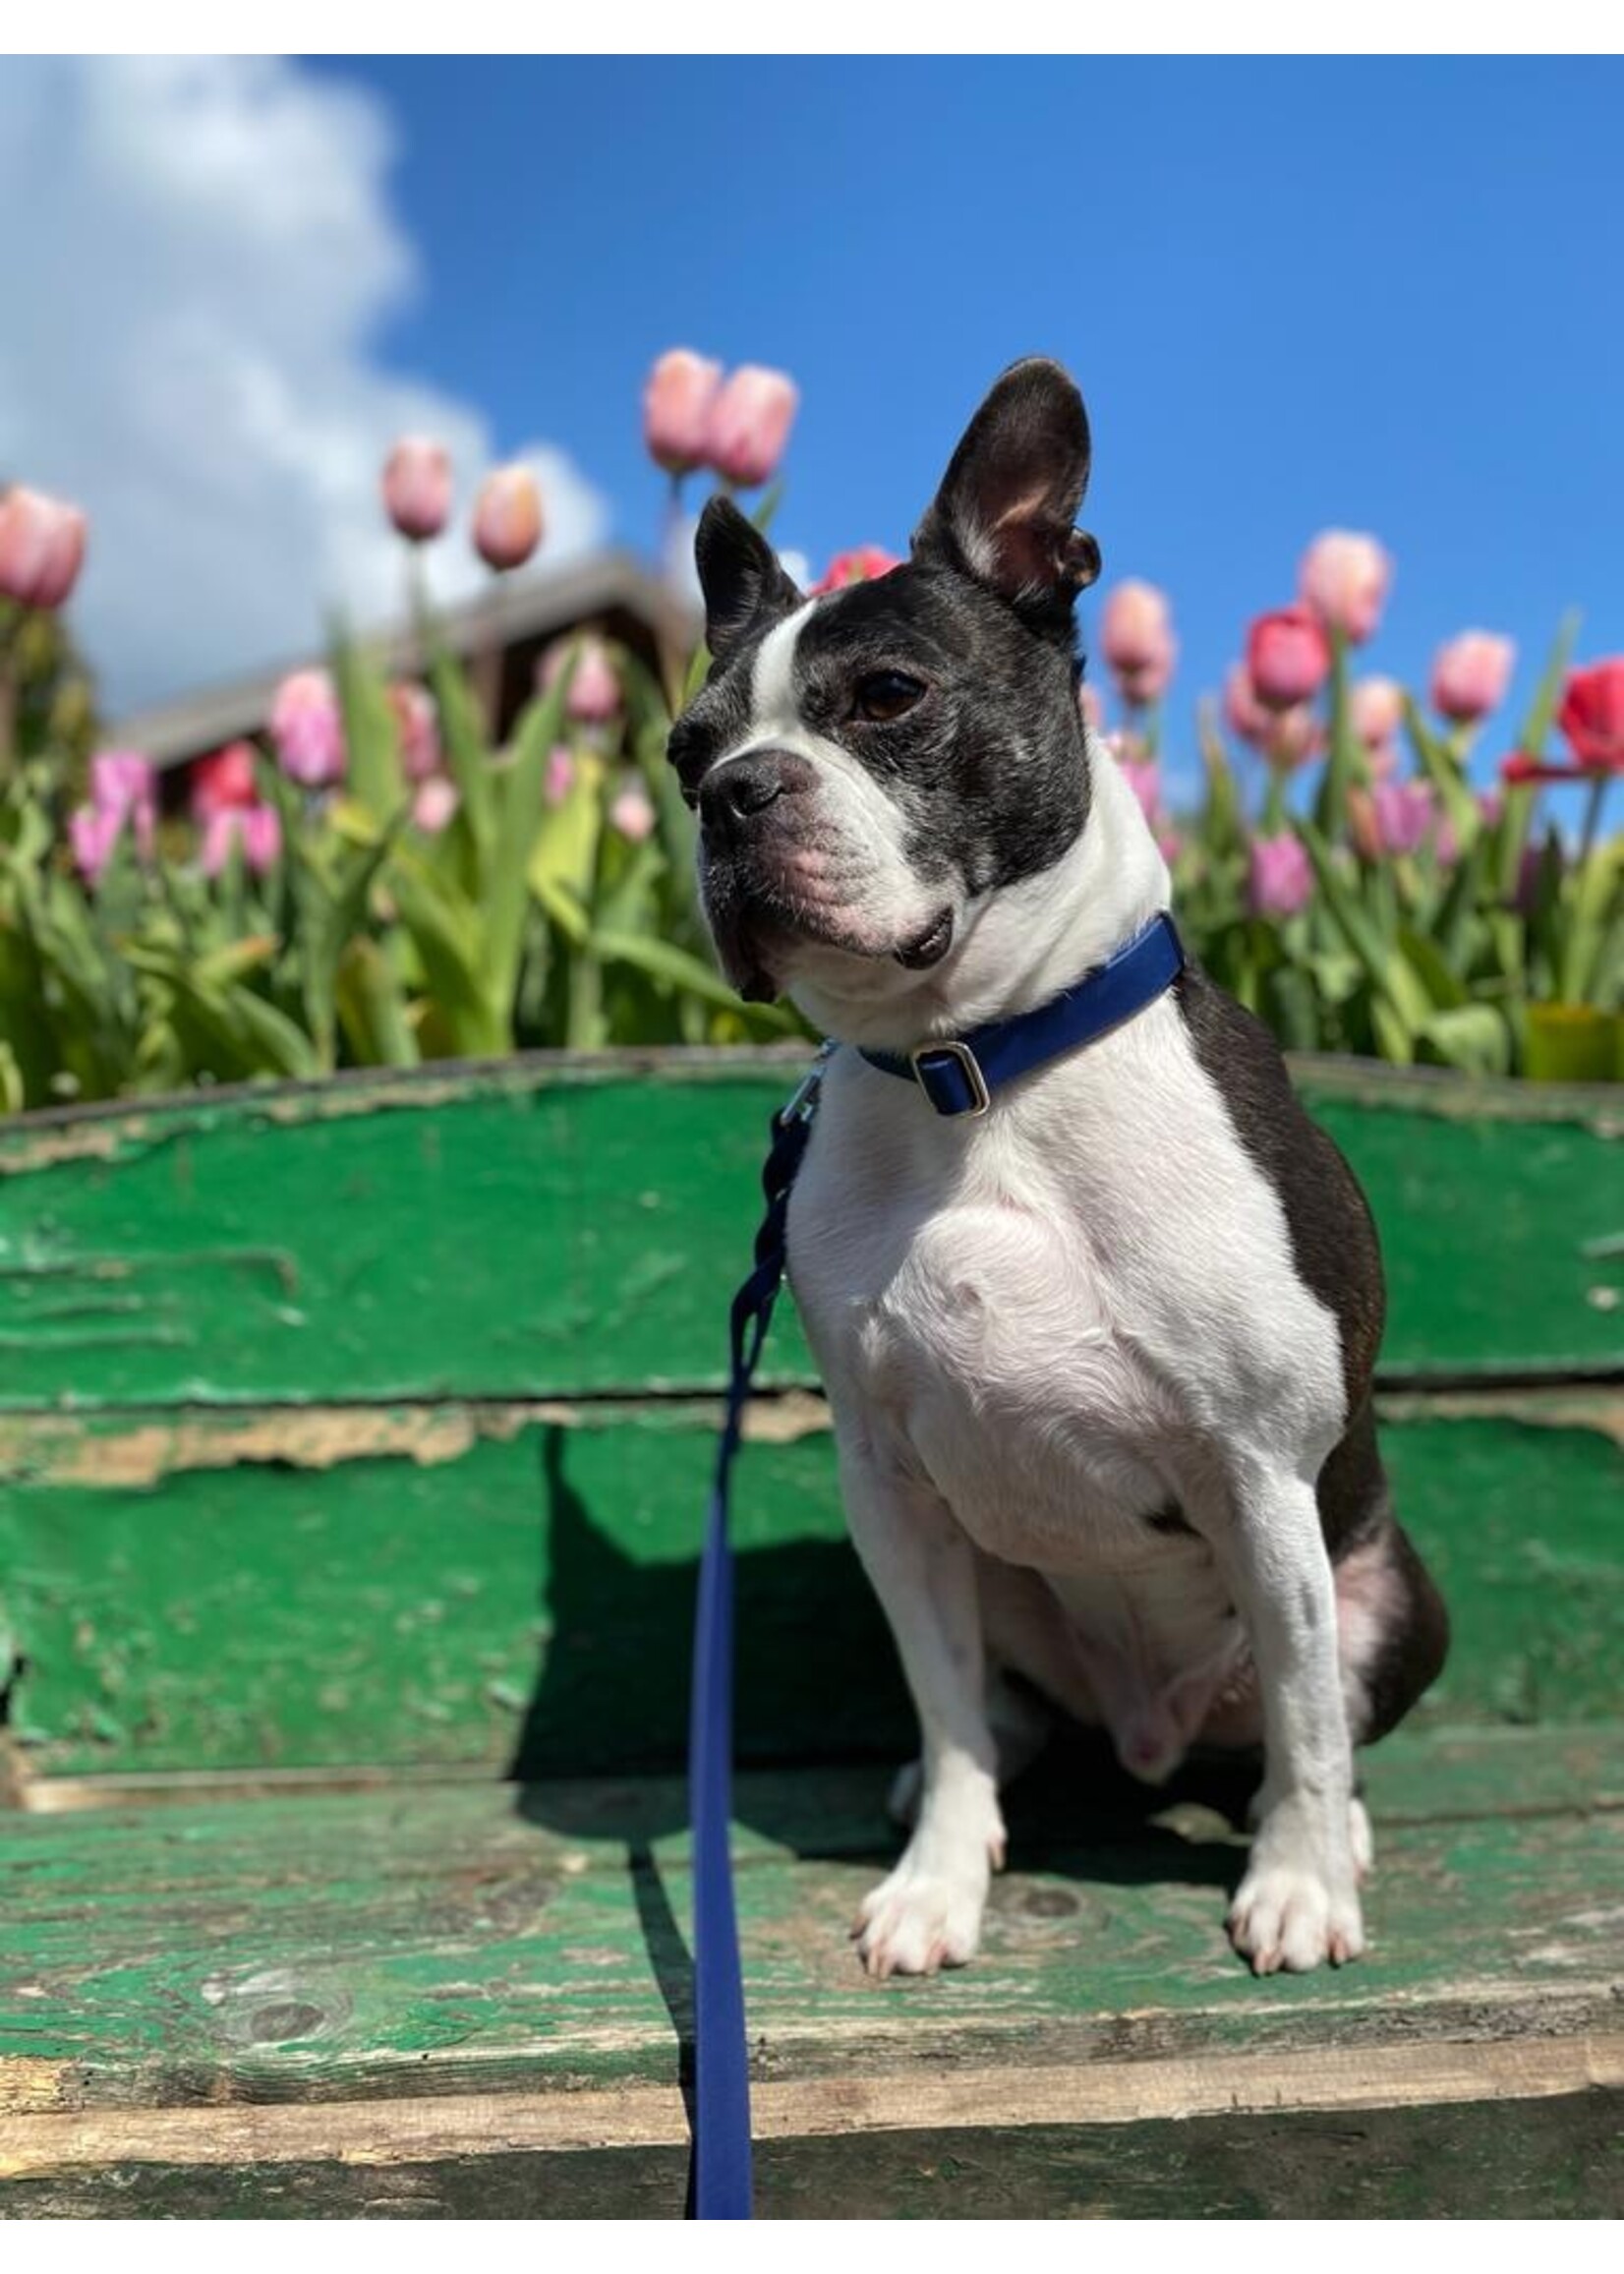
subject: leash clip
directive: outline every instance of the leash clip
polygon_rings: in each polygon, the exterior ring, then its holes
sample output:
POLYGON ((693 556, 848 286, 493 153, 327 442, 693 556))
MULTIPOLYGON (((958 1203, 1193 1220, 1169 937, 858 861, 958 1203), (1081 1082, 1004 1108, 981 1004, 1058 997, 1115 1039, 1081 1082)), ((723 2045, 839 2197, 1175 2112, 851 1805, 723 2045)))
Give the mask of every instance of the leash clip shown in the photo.
POLYGON ((790 1096, 776 1116, 776 1126, 782 1129, 797 1122, 810 1122, 815 1115, 818 1094, 828 1062, 837 1046, 833 1040, 827 1039, 821 1045, 811 1065, 790 1096))

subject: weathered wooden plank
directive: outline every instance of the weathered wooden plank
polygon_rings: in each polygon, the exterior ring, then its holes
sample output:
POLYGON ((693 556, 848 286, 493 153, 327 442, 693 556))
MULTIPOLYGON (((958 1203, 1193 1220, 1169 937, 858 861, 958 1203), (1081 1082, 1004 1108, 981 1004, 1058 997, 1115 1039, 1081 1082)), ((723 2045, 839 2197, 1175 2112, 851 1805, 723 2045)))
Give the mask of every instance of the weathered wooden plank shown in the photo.
MULTIPOLYGON (((333 1398, 513 1397, 720 1384, 725 1307, 749 1243, 766 1116, 788 1086, 784 1056, 705 1054, 657 1066, 545 1061, 191 1099, 120 1113, 27 1118, 0 1131, 0 1405, 34 1407, 333 1398)), ((1316 1062, 1301 1072, 1307 1097, 1363 1177, 1384 1236, 1394 1300, 1384 1363, 1394 1376, 1624 1369, 1624 1255, 1605 1245, 1624 1231, 1624 1117, 1606 1091, 1540 1096, 1512 1086, 1430 1083, 1316 1062)), ((810 1358, 786 1314, 768 1363, 774 1380, 810 1381, 810 1358)))
MULTIPOLYGON (((1384 1824, 1367 1903, 1370 1956, 1341 1973, 1255 1983, 1226 1948, 1221 1917, 1245 1842, 1205 1802, 1141 1796, 1137 1816, 1094 1810, 1074 1787, 1015 1797, 1011 1871, 996 1884, 981 1958, 935 1981, 874 1984, 861 1974, 845 1933, 856 1903, 895 1847, 875 1773, 755 1777, 741 1787, 738 1884, 753 2053, 766 2131, 965 2122, 1128 2121, 1276 2103, 1327 2107, 1554 2091, 1624 2079, 1617 1999, 1624 1968, 1624 1817, 1609 1810, 1458 1819, 1440 1775, 1435 1822, 1384 1824), (794 2101, 774 2121, 773 2092, 794 2101)), ((0 1969, 0 2170, 75 2136, 73 2125, 31 2132, 34 2121, 92 2113, 530 2092, 634 2092, 613 2110, 574 2099, 546 2118, 555 2144, 661 2134, 681 2120, 670 2091, 691 2007, 686 1842, 661 1792, 450 1785, 414 1791, 60 1817, 20 1816, 5 1826, 6 1931, 0 1969)), ((450 2114, 421 2120, 431 2150, 461 2121, 450 2114)), ((142 2135, 174 2158, 176 2131, 142 2135)))
MULTIPOLYGON (((1624 2211, 1624 2094, 1597 2090, 1551 2099, 1320 2114, 1199 2118, 1100 2128, 1066 2126, 882 2131, 761 2142, 755 2159, 758 2219, 1130 2218, 1256 2219, 1266 2218, 1615 2219, 1624 2211)), ((123 2162, 12 2182, 0 2199, 9 2218, 678 2219, 683 2213, 688 2155, 676 2146, 546 2153, 496 2150, 409 2163, 242 2162, 206 2165, 123 2162)))
MULTIPOLYGON (((417 1762, 585 1776, 674 1765, 684 1745, 694 1561, 713 1447, 711 1410, 673 1403, 643 1408, 519 1409, 142 1419, 55 1435, 13 1423, 0 1447, 0 1553, 12 1645, 23 1662, 10 1687, 11 1730, 38 1774, 417 1762)), ((1439 1421, 1414 1406, 1384 1433, 1399 1505, 1455 1608, 1455 1655, 1422 1713, 1430 1720, 1577 1721, 1624 1713, 1624 1537, 1616 1521, 1623 1464, 1607 1400, 1565 1402, 1566 1427, 1538 1426, 1539 1400, 1439 1421)), ((738 1488, 740 1756, 759 1761, 899 1755, 912 1727, 888 1636, 844 1534, 821 1408, 764 1408, 761 1428, 810 1431, 748 1447, 738 1488)))

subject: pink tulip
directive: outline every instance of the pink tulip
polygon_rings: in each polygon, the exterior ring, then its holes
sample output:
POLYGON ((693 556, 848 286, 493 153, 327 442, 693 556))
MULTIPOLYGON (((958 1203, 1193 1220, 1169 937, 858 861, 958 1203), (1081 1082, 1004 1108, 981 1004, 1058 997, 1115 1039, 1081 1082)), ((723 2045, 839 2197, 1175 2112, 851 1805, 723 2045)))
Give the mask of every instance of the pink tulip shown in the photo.
POLYGON ((1515 645, 1509 638, 1479 630, 1464 632, 1439 648, 1434 660, 1431 682, 1431 701, 1435 710, 1457 725, 1479 724, 1504 700, 1515 662, 1515 645))
POLYGON ((1104 712, 1102 699, 1098 687, 1092 682, 1084 680, 1078 683, 1077 694, 1078 706, 1085 724, 1093 733, 1103 732, 1104 712))
POLYGON ((1171 681, 1178 652, 1167 598, 1157 587, 1139 580, 1129 580, 1111 590, 1101 615, 1101 649, 1117 680, 1122 700, 1132 706, 1143 706, 1159 699, 1171 681))
POLYGON ((483 483, 476 503, 473 522, 473 538, 476 549, 492 568, 502 573, 519 567, 534 554, 542 538, 544 526, 541 493, 534 474, 524 465, 512 465, 493 471, 483 483))
POLYGON ((676 476, 690 472, 706 459, 709 417, 722 380, 722 366, 687 349, 670 349, 657 360, 650 373, 644 393, 644 431, 646 446, 657 464, 676 476))
POLYGON ((1434 800, 1429 786, 1420 781, 1379 781, 1370 789, 1350 791, 1350 824, 1357 847, 1367 860, 1406 855, 1419 849, 1427 840, 1436 819, 1434 800))
POLYGON ((711 406, 707 427, 705 454, 708 463, 724 479, 739 487, 754 487, 766 481, 775 471, 782 456, 798 404, 798 389, 785 374, 761 367, 745 366, 735 371, 724 384, 711 406))
POLYGON ((611 825, 622 837, 635 844, 645 842, 654 830, 656 819, 654 807, 642 783, 634 780, 626 785, 613 799, 609 809, 609 818, 611 825))
POLYGON ((426 836, 437 836, 447 827, 457 811, 459 796, 456 787, 445 776, 437 774, 420 782, 413 803, 413 819, 415 827, 426 836))
POLYGON ((1328 629, 1338 630, 1349 643, 1361 644, 1369 638, 1377 625, 1392 575, 1392 562, 1381 545, 1371 536, 1332 529, 1317 536, 1300 563, 1299 597, 1328 629))
POLYGON ((402 770, 408 782, 426 782, 438 769, 441 755, 436 708, 429 691, 419 683, 402 681, 390 684, 386 694, 395 723, 402 770))
POLYGON ((400 438, 391 449, 383 470, 381 486, 385 508, 396 530, 411 542, 421 542, 437 537, 444 528, 451 507, 451 465, 446 447, 432 438, 414 436, 400 438))
POLYGON ((257 753, 253 744, 241 739, 198 760, 190 771, 190 798, 193 817, 203 824, 217 810, 249 806, 257 801, 257 753))
POLYGON ((551 807, 557 807, 565 801, 574 786, 577 765, 572 753, 566 746, 558 745, 549 755, 544 791, 545 802, 551 807))
POLYGON ((85 514, 73 505, 17 485, 0 497, 0 594, 29 609, 55 610, 66 602, 79 576, 85 553, 87 526, 85 514))
POLYGON ((1261 704, 1279 711, 1309 700, 1322 688, 1331 669, 1331 649, 1318 619, 1307 608, 1298 605, 1266 612, 1254 620, 1247 633, 1247 668, 1252 692, 1261 704))
POLYGON ((810 596, 817 597, 842 589, 849 585, 879 578, 903 564, 899 557, 876 546, 858 546, 837 554, 831 561, 822 578, 810 587, 810 596))
POLYGON ((1104 603, 1100 622, 1100 646, 1107 663, 1116 673, 1140 671, 1161 663, 1172 638, 1168 597, 1158 588, 1144 581, 1130 579, 1113 588, 1104 603))
POLYGON ((293 781, 311 788, 329 787, 342 779, 347 765, 342 722, 331 678, 323 670, 305 670, 289 675, 278 685, 272 704, 268 729, 283 772, 293 781))
POLYGON ((106 751, 92 756, 89 768, 90 799, 95 808, 131 825, 143 859, 151 857, 156 821, 156 772, 150 760, 135 751, 106 751))
POLYGON ((1238 737, 1253 747, 1261 749, 1267 740, 1274 715, 1257 698, 1246 663, 1238 662, 1231 666, 1225 679, 1223 705, 1225 720, 1238 737))
POLYGON ((1350 714, 1355 732, 1367 751, 1381 750, 1393 741, 1403 721, 1405 713, 1404 688, 1391 677, 1367 676, 1355 682, 1349 692, 1350 714))
POLYGON ((86 883, 93 888, 99 884, 124 828, 124 815, 116 809, 86 803, 75 809, 69 816, 68 827, 70 846, 75 863, 86 883))
POLYGON ((538 678, 545 692, 553 688, 573 655, 578 655, 566 701, 566 715, 584 724, 604 724, 619 715, 623 698, 619 678, 605 643, 594 635, 589 634, 553 641, 544 654, 538 678))
POLYGON ((1311 861, 1298 837, 1289 833, 1252 839, 1248 859, 1247 898, 1253 915, 1280 921, 1299 912, 1311 897, 1314 883, 1311 861))
POLYGON ((1274 713, 1262 746, 1262 754, 1270 766, 1278 771, 1289 772, 1320 754, 1325 742, 1324 730, 1308 703, 1300 703, 1274 713))
POLYGON ((228 865, 234 845, 240 845, 245 864, 252 874, 263 875, 276 865, 282 850, 281 821, 276 809, 267 803, 217 807, 204 819, 200 863, 204 876, 216 879, 228 865))

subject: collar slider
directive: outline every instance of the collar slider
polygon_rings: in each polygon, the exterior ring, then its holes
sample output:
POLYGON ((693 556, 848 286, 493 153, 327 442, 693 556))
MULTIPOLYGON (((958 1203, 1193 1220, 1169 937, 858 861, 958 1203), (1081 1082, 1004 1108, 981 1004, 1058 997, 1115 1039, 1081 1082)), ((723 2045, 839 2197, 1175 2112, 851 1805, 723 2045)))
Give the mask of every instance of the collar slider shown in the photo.
POLYGON ((940 1117, 979 1117, 989 1112, 991 1093, 987 1079, 971 1047, 961 1040, 947 1040, 918 1045, 908 1052, 908 1063, 916 1082, 940 1117))

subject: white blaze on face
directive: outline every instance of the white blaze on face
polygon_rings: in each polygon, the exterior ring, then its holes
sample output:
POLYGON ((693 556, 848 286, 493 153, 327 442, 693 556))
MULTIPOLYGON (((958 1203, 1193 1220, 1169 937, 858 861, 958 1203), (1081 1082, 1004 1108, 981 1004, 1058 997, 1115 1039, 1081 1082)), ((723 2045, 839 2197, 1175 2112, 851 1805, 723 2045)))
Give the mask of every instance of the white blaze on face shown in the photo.
MULTIPOLYGON (((751 664, 751 721, 742 738, 716 761, 718 767, 759 751, 783 751, 806 759, 817 771, 817 787, 809 794, 803 838, 787 855, 783 884, 787 898, 816 910, 821 927, 840 937, 843 947, 807 949, 807 954, 886 958, 928 924, 944 904, 941 884, 926 887, 914 874, 906 858, 907 822, 901 810, 849 752, 809 727, 797 708, 796 652, 801 633, 819 604, 814 600, 796 611, 766 635, 751 664)), ((786 978, 799 966, 803 951, 793 948, 784 960, 786 978)))

